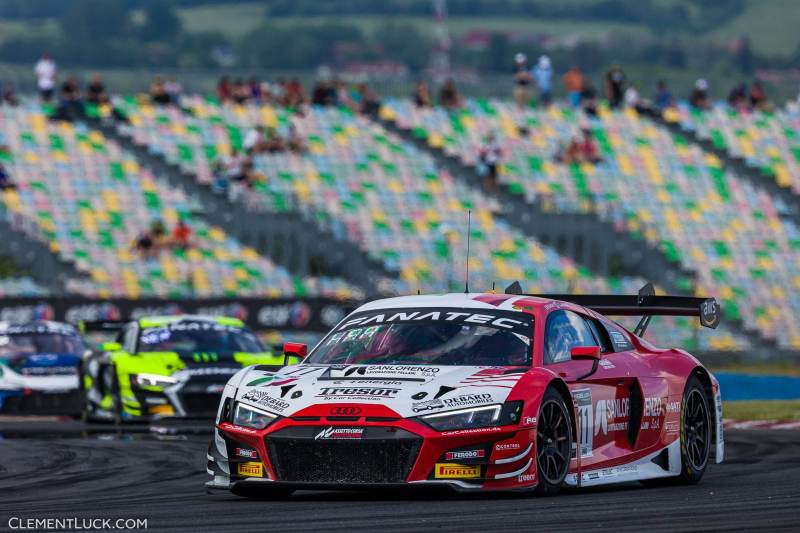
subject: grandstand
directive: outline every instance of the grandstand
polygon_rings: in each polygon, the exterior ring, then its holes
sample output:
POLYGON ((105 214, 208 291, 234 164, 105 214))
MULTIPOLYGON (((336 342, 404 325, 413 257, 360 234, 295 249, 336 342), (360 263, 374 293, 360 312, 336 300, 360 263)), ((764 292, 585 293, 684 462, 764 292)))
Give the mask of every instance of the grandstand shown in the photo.
POLYGON ((407 101, 390 100, 382 114, 417 136, 425 138, 431 147, 459 157, 466 163, 474 166, 481 140, 490 130, 500 137, 509 151, 499 179, 511 190, 556 211, 593 212, 618 227, 660 246, 666 255, 697 273, 697 291, 720 295, 729 318, 737 319, 788 349, 800 347, 800 331, 792 318, 799 302, 793 296, 798 288, 797 254, 800 243, 796 224, 781 217, 771 196, 724 167, 719 159, 630 110, 613 112, 602 106, 597 119, 563 106, 521 110, 509 102, 470 100, 463 111, 451 115, 442 109, 416 109, 407 101), (566 165, 555 162, 555 153, 581 128, 592 128, 605 160, 599 164, 566 165))
MULTIPOLYGON (((470 264, 471 286, 485 289, 519 280, 531 291, 632 292, 644 283, 641 279, 600 277, 515 228, 506 221, 502 206, 481 191, 468 186, 437 165, 432 157, 369 119, 340 108, 312 108, 301 117, 271 106, 245 105, 223 105, 213 99, 194 96, 184 98, 181 108, 158 108, 128 97, 117 102, 131 121, 118 127, 122 134, 179 167, 194 174, 199 183, 210 184, 215 159, 240 149, 247 130, 261 123, 284 131, 291 123, 308 142, 310 150, 307 156, 287 153, 259 155, 254 162, 266 179, 255 187, 253 207, 268 210, 298 209, 306 213, 333 234, 351 241, 397 276, 382 286, 382 293, 394 294, 424 291, 460 290, 466 271, 463 257, 467 210, 474 211, 474 224, 472 234, 474 255, 470 264)), ((703 339, 703 346, 717 348, 747 347, 747 340, 724 329, 703 339)), ((688 321, 671 321, 669 331, 681 331, 685 342, 692 345, 695 333, 688 321)))
MULTIPOLYGON (((498 197, 475 186, 439 161, 439 154, 453 156, 474 170, 485 135, 492 131, 505 147, 499 180, 506 190, 546 213, 579 213, 610 223, 616 230, 658 248, 674 265, 678 290, 718 295, 728 318, 745 327, 744 333, 726 327, 700 336, 687 320, 667 320, 661 342, 682 338, 681 344, 716 350, 748 350, 755 334, 787 350, 800 348, 800 327, 791 319, 800 304, 794 296, 800 287, 798 227, 773 197, 709 152, 631 109, 612 111, 602 104, 596 117, 565 105, 521 109, 509 100, 467 99, 464 109, 418 108, 406 99, 386 99, 379 116, 401 128, 399 134, 375 120, 342 107, 310 107, 302 114, 273 105, 224 103, 202 95, 187 95, 178 106, 156 106, 143 97, 114 97, 113 106, 129 120, 117 123, 111 138, 88 124, 47 121, 45 108, 29 99, 20 107, 3 107, 0 116, 0 141, 10 149, 5 158, 19 186, 1 194, 6 218, 16 229, 46 245, 58 258, 76 267, 63 288, 67 293, 105 297, 322 297, 349 300, 364 298, 370 285, 379 295, 460 290, 467 271, 464 256, 467 212, 472 211, 470 286, 484 290, 519 280, 529 292, 633 292, 645 282, 640 275, 613 276, 592 270, 525 231, 498 197), (274 215, 299 214, 332 238, 352 244, 359 254, 382 269, 375 285, 353 274, 299 275, 275 262, 267 250, 244 245, 237 234, 219 228, 193 187, 212 187, 216 161, 242 149, 245 133, 259 124, 285 134, 291 126, 307 141, 308 153, 260 154, 253 161, 263 178, 245 196, 248 211, 274 215), (156 219, 171 227, 180 219, 191 221, 196 245, 190 248, 169 247, 155 258, 141 257, 131 245, 156 219), (604 160, 597 164, 561 164, 554 156, 580 129, 592 130, 604 160), (194 179, 194 185, 184 191, 136 156, 139 147, 194 179)), ((664 118, 767 172, 782 186, 792 186, 798 175, 797 110, 792 107, 769 114, 741 114, 719 106, 703 114, 681 105, 667 111, 664 118)), ((31 279, 18 279, 0 285, 3 294, 42 296, 50 291, 31 279)), ((110 105, 89 109, 90 121, 115 122, 110 105)))
POLYGON ((299 279, 203 220, 202 208, 181 190, 166 185, 112 140, 80 123, 50 122, 37 103, 19 107, 3 107, 0 122, 4 144, 10 148, 10 165, 17 187, 3 192, 2 201, 15 227, 44 242, 61 258, 75 265, 85 277, 70 279, 66 287, 67 292, 102 297, 119 296, 134 298, 145 296, 175 297, 188 296, 319 296, 350 298, 361 295, 360 290, 341 280, 326 278, 299 279), (180 218, 189 221, 194 230, 194 246, 187 249, 171 248, 152 260, 139 256, 131 247, 137 236, 155 220, 163 220, 169 228, 180 218))

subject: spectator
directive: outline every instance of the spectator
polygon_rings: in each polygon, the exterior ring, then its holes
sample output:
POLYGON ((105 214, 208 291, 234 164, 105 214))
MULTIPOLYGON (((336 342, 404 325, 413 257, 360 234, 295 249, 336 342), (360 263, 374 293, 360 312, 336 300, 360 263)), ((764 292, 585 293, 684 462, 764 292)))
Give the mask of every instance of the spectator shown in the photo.
POLYGON ((75 120, 84 117, 84 107, 80 87, 76 77, 73 75, 70 75, 61 86, 59 96, 59 107, 57 111, 56 117, 62 120, 75 120))
POLYGON ((151 258, 157 256, 157 250, 152 236, 149 231, 142 231, 136 239, 132 247, 136 251, 144 258, 151 258))
POLYGON ((155 219, 151 224, 149 232, 155 245, 158 247, 165 245, 167 235, 167 231, 166 227, 164 223, 161 219, 155 219))
POLYGON ((657 84, 654 100, 654 104, 657 109, 662 112, 673 105, 673 98, 671 93, 668 89, 664 80, 659 80, 657 84))
POLYGON ((290 124, 289 129, 287 140, 286 144, 289 150, 294 153, 299 154, 305 153, 307 149, 304 139, 300 135, 297 130, 294 124, 290 124))
POLYGON ((516 53, 514 60, 513 75, 514 85, 513 95, 518 107, 523 108, 527 106, 530 102, 531 96, 531 87, 533 80, 527 62, 527 56, 523 53, 516 53))
POLYGON ((87 87, 87 101, 96 105, 108 103, 109 98, 101 78, 98 73, 93 74, 87 87))
POLYGON ((166 85, 162 77, 156 76, 153 81, 150 88, 150 98, 153 103, 161 105, 167 105, 171 103, 171 99, 166 89, 166 85))
POLYGON ((573 107, 577 107, 581 104, 582 94, 584 90, 585 80, 583 75, 577 65, 575 65, 564 75, 563 80, 570 102, 573 107))
POLYGON ((580 104, 585 113, 591 116, 597 116, 597 102, 596 91, 591 83, 586 82, 583 89, 580 94, 580 104))
POLYGON ((285 79, 279 77, 273 91, 273 96, 277 104, 283 106, 287 106, 288 90, 288 85, 285 79))
POLYGON ((416 81, 415 86, 413 97, 415 105, 418 107, 432 107, 432 101, 428 87, 426 82, 420 79, 416 81))
POLYGON ((231 192, 229 185, 234 181, 241 181, 241 167, 245 159, 242 153, 234 152, 230 157, 226 156, 219 158, 213 163, 212 167, 214 175, 214 182, 212 186, 212 190, 217 193, 231 192))
POLYGON ((181 84, 177 80, 174 76, 167 79, 165 83, 165 91, 169 98, 171 104, 176 105, 176 106, 180 105, 180 99, 183 89, 181 84))
POLYGON ((624 99, 626 107, 634 109, 639 113, 652 113, 652 105, 642 99, 638 90, 635 84, 630 84, 626 90, 624 99))
POLYGON ((750 105, 755 109, 761 111, 769 111, 771 107, 765 90, 761 82, 760 81, 756 81, 752 84, 749 96, 750 105))
POLYGON ((57 73, 57 67, 54 61, 50 57, 46 52, 35 65, 34 69, 37 79, 37 86, 40 93, 41 100, 48 103, 52 98, 55 88, 57 73))
POLYGON ((698 109, 706 109, 710 108, 710 102, 708 94, 708 84, 706 80, 700 77, 695 83, 689 99, 691 105, 698 109))
POLYGON ((212 192, 216 194, 222 194, 227 191, 229 182, 227 172, 227 166, 225 158, 219 157, 211 164, 211 170, 213 177, 211 188, 212 192))
POLYGON ((236 79, 233 83, 231 89, 231 96, 234 102, 241 105, 247 102, 250 97, 250 90, 248 85, 241 79, 236 79))
POLYGON ((243 142, 243 146, 247 154, 251 154, 257 151, 261 151, 262 146, 265 140, 265 130, 263 125, 259 125, 254 128, 250 129, 246 134, 243 142))
POLYGON ((263 100, 262 87, 261 83, 255 77, 251 77, 248 82, 248 90, 250 99, 256 102, 260 102, 263 100))
POLYGON ((266 81, 262 81, 260 84, 260 91, 262 102, 271 104, 276 103, 276 95, 274 90, 274 86, 266 81))
POLYGON ((556 155, 556 160, 565 164, 571 164, 580 162, 581 158, 581 139, 577 136, 573 136, 565 149, 562 147, 556 155))
POLYGON ((242 153, 234 153, 227 165, 228 197, 229 201, 235 202, 244 192, 247 170, 252 167, 252 160, 250 156, 245 157, 242 153))
POLYGON ((259 151, 265 151, 271 153, 276 153, 284 151, 287 148, 284 141, 273 127, 266 130, 266 138, 263 145, 259 151))
POLYGON ((191 245, 192 229, 183 218, 180 218, 172 232, 172 243, 174 247, 184 250, 192 246, 191 245))
POLYGON ((611 68, 606 74, 605 79, 605 92, 611 108, 617 108, 622 104, 625 92, 626 77, 620 66, 615 64, 611 68))
POLYGON ((329 106, 336 105, 336 89, 333 84, 329 79, 325 78, 318 81, 312 91, 312 104, 318 106, 329 106))
POLYGON ((748 96, 746 84, 742 83, 733 88, 728 94, 727 103, 733 108, 740 110, 747 107, 747 98, 748 96))
POLYGON ((303 86, 297 78, 294 78, 286 84, 286 93, 285 104, 287 107, 298 108, 306 102, 305 92, 303 86))
POLYGON ((495 191, 497 184, 497 177, 498 167, 502 154, 502 150, 496 139, 494 132, 490 132, 486 137, 485 141, 479 152, 479 174, 484 177, 483 184, 485 190, 490 191, 495 191))
POLYGON ((583 134, 583 141, 580 148, 580 154, 582 162, 585 162, 595 164, 603 160, 599 153, 599 149, 595 140, 594 141, 592 130, 588 128, 584 128, 582 132, 583 134))
POLYGON ((217 97, 222 104, 229 102, 232 98, 232 89, 229 78, 228 76, 222 76, 218 82, 217 87, 217 97))
POLYGON ((553 72, 550 59, 545 54, 539 57, 536 67, 533 69, 533 76, 536 82, 539 92, 539 97, 540 101, 543 106, 549 106, 552 98, 552 84, 553 72))
POLYGON ((440 105, 451 110, 460 108, 462 105, 462 98, 457 88, 453 79, 449 78, 440 89, 439 100, 440 105))
POLYGON ((14 84, 11 82, 7 82, 3 88, 2 99, 4 104, 9 106, 14 107, 19 105, 19 101, 16 95, 15 90, 14 84))
POLYGON ((583 128, 580 136, 576 135, 572 137, 568 146, 557 153, 556 158, 559 162, 566 164, 597 163, 602 161, 597 145, 593 137, 592 131, 588 128, 583 128))
POLYGON ((12 180, 7 170, 4 165, 0 162, 0 191, 3 191, 16 188, 16 186, 12 180))
POLYGON ((358 89, 351 94, 350 90, 346 82, 340 79, 336 79, 334 83, 335 87, 335 100, 337 105, 346 107, 352 111, 359 111, 360 105, 361 104, 360 97, 361 96, 358 89))
POLYGON ((380 101, 378 97, 366 83, 362 82, 358 86, 357 92, 360 103, 360 112, 366 115, 375 116, 379 113, 380 107, 380 101))

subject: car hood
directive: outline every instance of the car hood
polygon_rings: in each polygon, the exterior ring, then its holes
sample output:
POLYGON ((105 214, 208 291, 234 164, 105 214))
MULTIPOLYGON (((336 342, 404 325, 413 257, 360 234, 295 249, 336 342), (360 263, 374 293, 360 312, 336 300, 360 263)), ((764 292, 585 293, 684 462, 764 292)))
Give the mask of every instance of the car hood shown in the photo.
POLYGON ((125 367, 132 373, 149 373, 165 375, 170 375, 180 381, 188 380, 199 376, 206 380, 210 379, 220 383, 224 383, 244 367, 250 365, 267 363, 275 357, 270 353, 222 352, 140 352, 135 355, 121 354, 117 360, 117 364, 121 366, 123 358, 127 363, 125 367))
POLYGON ((241 377, 236 396, 237 400, 285 416, 297 415, 308 408, 321 405, 339 406, 343 404, 381 405, 402 418, 475 406, 503 403, 526 370, 524 367, 507 367, 402 365, 327 365, 323 366, 302 364, 287 367, 275 372, 255 367, 241 377))
POLYGON ((51 352, 39 352, 41 353, 12 355, 3 362, 17 372, 24 375, 54 375, 65 374, 74 375, 77 371, 77 366, 80 360, 80 356, 76 354, 51 352))

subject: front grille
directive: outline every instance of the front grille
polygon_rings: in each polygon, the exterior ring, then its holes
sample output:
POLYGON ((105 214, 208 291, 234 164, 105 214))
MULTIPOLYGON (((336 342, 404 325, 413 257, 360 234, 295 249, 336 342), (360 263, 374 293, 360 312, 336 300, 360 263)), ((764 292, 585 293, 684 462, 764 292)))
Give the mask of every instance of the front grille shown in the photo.
MULTIPOLYGON (((390 438, 369 438, 369 432, 378 437, 377 433, 388 433, 387 428, 366 428, 365 437, 359 440, 316 440, 312 437, 280 437, 272 434, 267 440, 269 456, 279 480, 299 483, 376 484, 402 483, 408 478, 420 448, 421 439, 401 430, 391 432, 390 438)), ((313 428, 319 431, 325 428, 313 428)))
POLYGON ((54 414, 76 414, 81 412, 83 397, 78 391, 72 391, 61 393, 36 393, 28 395, 10 396, 6 398, 2 405, 0 412, 7 413, 18 413, 47 415, 54 414))

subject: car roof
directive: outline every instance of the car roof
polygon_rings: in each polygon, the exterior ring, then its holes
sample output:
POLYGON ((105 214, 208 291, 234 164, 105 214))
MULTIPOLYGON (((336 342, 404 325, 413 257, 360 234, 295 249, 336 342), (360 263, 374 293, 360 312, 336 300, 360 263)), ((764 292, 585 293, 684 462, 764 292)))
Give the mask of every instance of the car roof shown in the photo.
POLYGON ((179 322, 209 322, 217 324, 238 327, 245 327, 244 323, 240 319, 223 316, 197 315, 186 315, 151 316, 138 318, 138 325, 143 328, 160 327, 179 322))
POLYGON ((435 295, 417 295, 388 298, 376 300, 366 303, 359 307, 354 312, 385 309, 433 307, 473 308, 478 309, 497 309, 520 312, 551 303, 553 300, 533 296, 487 293, 448 293, 435 295))

